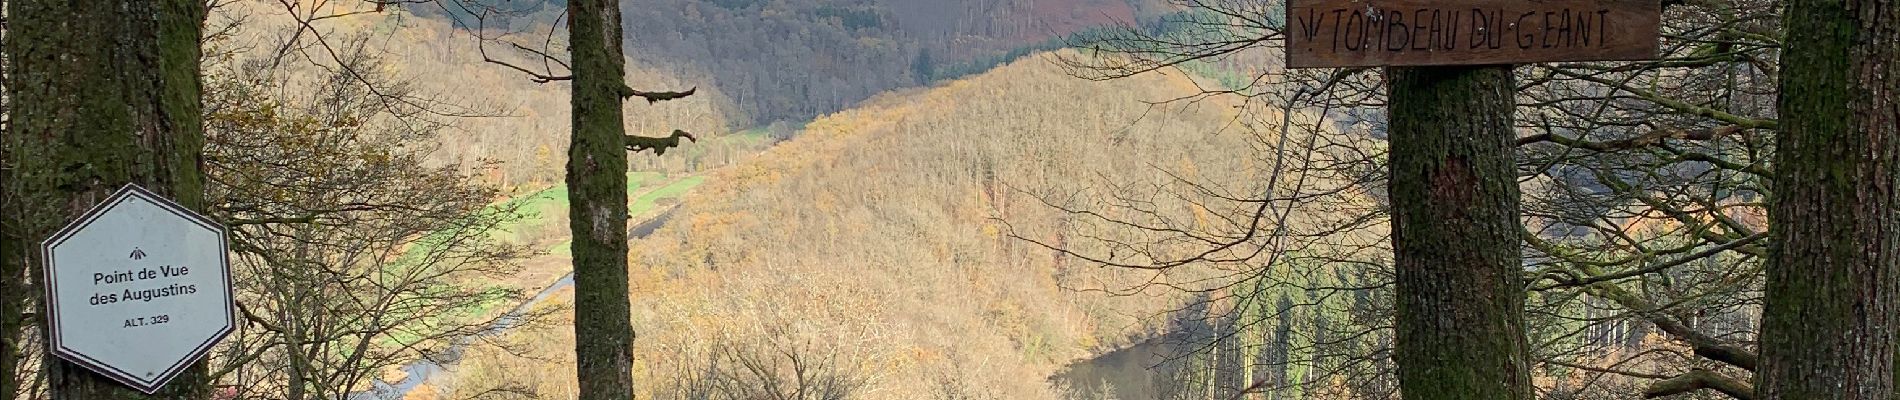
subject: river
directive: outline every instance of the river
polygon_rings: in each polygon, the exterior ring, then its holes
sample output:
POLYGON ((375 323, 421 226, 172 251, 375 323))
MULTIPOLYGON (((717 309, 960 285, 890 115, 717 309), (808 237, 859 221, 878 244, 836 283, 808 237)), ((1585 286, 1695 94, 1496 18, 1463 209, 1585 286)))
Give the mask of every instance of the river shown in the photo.
MULTIPOLYGON (((371 389, 350 394, 349 400, 399 400, 416 388, 434 378, 453 373, 448 367, 452 367, 461 357, 467 345, 484 336, 499 335, 515 327, 520 321, 521 316, 559 291, 573 285, 573 273, 570 271, 565 275, 506 313, 480 333, 453 341, 447 349, 404 365, 401 369, 405 374, 403 379, 397 382, 386 382, 380 379, 373 380, 371 389)), ((666 223, 677 209, 677 205, 629 229, 629 236, 634 239, 644 238, 666 223)))

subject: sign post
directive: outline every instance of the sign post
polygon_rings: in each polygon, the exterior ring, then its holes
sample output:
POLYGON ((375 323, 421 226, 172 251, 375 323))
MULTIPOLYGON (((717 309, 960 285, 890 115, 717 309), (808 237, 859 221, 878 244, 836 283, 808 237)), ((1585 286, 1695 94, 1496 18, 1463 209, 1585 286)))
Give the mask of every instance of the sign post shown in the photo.
POLYGON ((200 358, 235 328, 225 231, 221 225, 136 185, 127 185, 43 242, 50 346, 53 354, 150 395, 200 358))
POLYGON ((1499 293, 1522 289, 1514 280, 1496 278, 1521 273, 1520 250, 1513 239, 1520 229, 1516 163, 1516 91, 1513 64, 1559 61, 1650 59, 1658 55, 1661 6, 1657 0, 1288 0, 1285 50, 1288 68, 1345 67, 1385 67, 1389 192, 1395 289, 1397 301, 1435 309, 1421 311, 1401 305, 1395 319, 1394 364, 1412 373, 1399 375, 1399 392, 1422 398, 1508 398, 1535 391, 1523 359, 1528 356, 1521 312, 1510 312, 1523 305, 1504 296, 1471 295, 1468 290, 1441 290, 1446 287, 1470 287, 1480 293, 1499 293), (1432 316, 1428 312, 1456 313, 1475 325, 1432 316))
POLYGON ((1289 68, 1514 64, 1562 61, 1653 59, 1659 53, 1660 3, 1653 0, 1291 0, 1287 3, 1286 55, 1289 68))

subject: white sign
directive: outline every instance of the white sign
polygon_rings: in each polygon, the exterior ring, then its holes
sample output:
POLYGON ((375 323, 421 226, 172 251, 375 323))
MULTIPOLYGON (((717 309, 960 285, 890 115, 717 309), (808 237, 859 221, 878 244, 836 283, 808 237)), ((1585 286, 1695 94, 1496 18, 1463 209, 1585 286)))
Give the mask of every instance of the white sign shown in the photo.
POLYGON ((133 184, 126 186, 43 243, 51 348, 56 355, 149 394, 155 391, 202 356, 235 328, 225 232, 221 225, 133 184))

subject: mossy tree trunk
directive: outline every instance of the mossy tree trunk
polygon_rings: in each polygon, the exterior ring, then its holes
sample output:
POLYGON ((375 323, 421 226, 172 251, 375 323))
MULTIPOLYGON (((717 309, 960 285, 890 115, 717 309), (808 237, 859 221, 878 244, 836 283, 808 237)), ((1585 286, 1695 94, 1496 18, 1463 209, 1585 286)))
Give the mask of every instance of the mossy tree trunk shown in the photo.
POLYGON ((1779 119, 1774 182, 1775 195, 1769 207, 1771 232, 1760 346, 1761 362, 1756 379, 1759 399, 1894 399, 1896 332, 1900 327, 1900 2, 1892 0, 1790 0, 1783 19, 1787 35, 1781 60, 1779 119))
POLYGON ((625 89, 618 2, 602 0, 575 0, 568 2, 572 73, 572 134, 566 173, 569 195, 575 287, 574 325, 580 400, 625 400, 632 399, 631 353, 634 336, 631 326, 627 263, 627 168, 622 102, 625 89))
POLYGON ((1513 81, 1509 66, 1387 68, 1389 106, 1390 190, 1393 244, 1397 277, 1397 329, 1394 355, 1403 397, 1409 400, 1519 400, 1532 398, 1523 315, 1524 295, 1519 254, 1519 194, 1514 170, 1513 81))
MULTIPOLYGON (((7 268, 30 267, 18 275, 38 279, 37 243, 126 183, 136 183, 202 212, 203 180, 200 165, 203 144, 199 37, 206 12, 205 2, 192 0, 10 0, 5 7, 10 20, 6 40, 10 129, 5 137, 10 167, 5 177, 10 217, 4 239, 7 268)), ((146 396, 83 368, 49 357, 46 371, 51 392, 55 399, 99 399, 140 398, 203 399, 211 396, 206 362, 198 361, 154 396, 146 396)), ((8 295, 38 295, 37 289, 8 295)))
MULTIPOLYGON (((0 128, 0 400, 15 400, 21 389, 19 380, 26 349, 23 342, 29 321, 25 308, 28 294, 31 290, 26 273, 26 241, 16 236, 15 229, 25 220, 17 210, 13 184, 17 180, 11 172, 13 140, 6 128, 0 128)), ((6 73, 0 70, 0 77, 6 73)))
MULTIPOLYGON (((26 241, 17 237, 16 228, 24 221, 23 214, 19 212, 13 183, 18 180, 13 173, 13 146, 15 141, 7 124, 0 121, 0 400, 13 400, 20 395, 20 380, 26 348, 24 342, 29 322, 26 310, 27 293, 31 290, 26 273, 26 241)), ((8 93, 8 97, 0 98, 0 113, 7 113, 5 99, 10 97, 10 90, 5 82, 6 69, 10 62, 6 60, 5 51, 0 51, 0 92, 8 93)), ((6 41, 4 29, 0 29, 0 44, 6 41)), ((8 8, 6 0, 0 0, 0 9, 8 8)))

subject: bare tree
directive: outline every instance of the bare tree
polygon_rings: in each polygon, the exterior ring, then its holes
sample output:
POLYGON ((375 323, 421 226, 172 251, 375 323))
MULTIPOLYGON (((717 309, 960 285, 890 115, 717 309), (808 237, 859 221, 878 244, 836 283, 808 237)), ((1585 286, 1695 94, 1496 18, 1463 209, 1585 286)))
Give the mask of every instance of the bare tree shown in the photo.
MULTIPOLYGON (((571 85, 572 130, 566 173, 576 281, 575 319, 577 367, 581 399, 616 400, 632 397, 632 331, 627 286, 627 152, 653 150, 657 156, 696 137, 679 129, 664 137, 625 135, 623 103, 636 96, 652 103, 691 96, 697 89, 676 92, 636 90, 626 85, 619 4, 613 1, 585 0, 567 2, 566 14, 568 58, 559 57, 553 28, 535 42, 516 41, 515 32, 490 33, 487 23, 523 13, 503 2, 460 0, 377 1, 373 10, 314 7, 301 8, 287 0, 282 2, 300 26, 277 53, 281 55, 302 51, 307 42, 340 65, 344 65, 337 47, 311 24, 323 19, 384 11, 385 5, 429 6, 442 11, 455 27, 470 30, 477 41, 483 61, 520 72, 538 83, 566 82, 571 85), (489 46, 505 47, 506 55, 490 55, 489 46)), ((403 98, 372 90, 376 87, 358 70, 343 68, 349 77, 371 89, 386 108, 404 107, 403 98)))
MULTIPOLYGON (((1534 370, 1553 379, 1542 395, 1599 398, 1670 394, 1705 388, 1745 388, 1756 358, 1752 345, 1760 302, 1769 170, 1773 146, 1775 77, 1782 29, 1773 3, 1746 1, 1665 2, 1663 55, 1649 62, 1531 64, 1514 69, 1516 151, 1527 300, 1526 319, 1534 370)), ((1308 291, 1293 299, 1352 297, 1364 300, 1293 301, 1292 310, 1317 309, 1353 322, 1309 328, 1308 336, 1341 338, 1319 347, 1351 370, 1327 368, 1329 363, 1268 358, 1240 364, 1269 371, 1302 364, 1351 382, 1348 394, 1377 398, 1390 395, 1391 292, 1394 279, 1389 250, 1364 237, 1383 238, 1388 219, 1386 160, 1383 81, 1356 69, 1295 71, 1281 70, 1279 1, 1181 1, 1189 11, 1152 24, 1108 30, 1071 42, 1086 55, 1060 60, 1075 76, 1109 80, 1135 74, 1192 71, 1224 82, 1162 103, 1194 102, 1217 95, 1251 99, 1258 139, 1261 168, 1255 184, 1180 179, 1171 187, 1148 188, 1084 207, 1052 197, 1050 204, 1074 212, 1090 240, 1049 247, 1065 249, 1090 262, 1142 271, 1207 271, 1217 278, 1192 285, 1147 284, 1205 293, 1236 329, 1189 348, 1208 351, 1250 329, 1265 329, 1286 312, 1246 312, 1250 305, 1274 303, 1274 290, 1234 290, 1251 278, 1308 291), (1220 229, 1193 229, 1189 219, 1149 200, 1159 196, 1225 214, 1220 229), (1345 272, 1352 280, 1312 278, 1286 269, 1345 272), (1107 232, 1146 238, 1135 242, 1107 232)), ((1283 393, 1304 388, 1275 381, 1286 375, 1270 373, 1234 391, 1283 393)))
POLYGON ((867 385, 867 379, 852 374, 838 364, 837 353, 826 347, 791 337, 781 332, 770 333, 759 339, 720 339, 710 346, 702 364, 674 366, 680 370, 673 382, 661 383, 656 397, 670 399, 744 400, 843 400, 859 395, 867 385))
POLYGON ((413 107, 378 107, 385 96, 420 96, 397 79, 371 72, 382 70, 360 38, 341 40, 345 64, 314 74, 299 75, 288 66, 243 59, 216 64, 209 89, 207 166, 215 213, 231 230, 243 328, 221 355, 216 377, 242 398, 335 399, 363 390, 386 369, 410 360, 431 358, 484 333, 505 317, 494 309, 519 297, 514 290, 478 283, 512 275, 523 249, 500 242, 494 235, 519 216, 509 204, 491 205, 498 192, 455 166, 430 167, 423 161, 448 125, 413 107))

